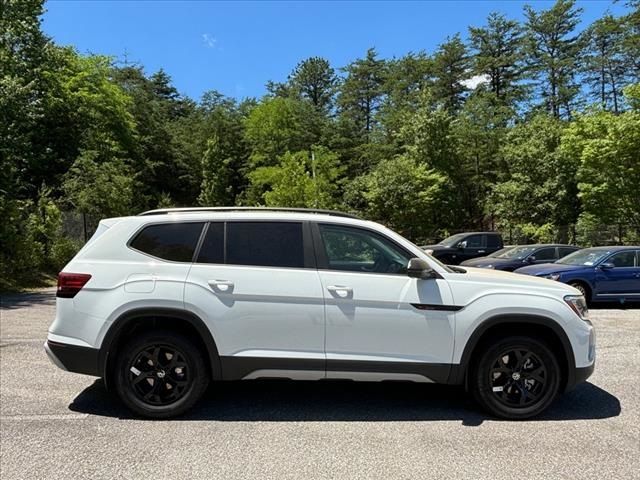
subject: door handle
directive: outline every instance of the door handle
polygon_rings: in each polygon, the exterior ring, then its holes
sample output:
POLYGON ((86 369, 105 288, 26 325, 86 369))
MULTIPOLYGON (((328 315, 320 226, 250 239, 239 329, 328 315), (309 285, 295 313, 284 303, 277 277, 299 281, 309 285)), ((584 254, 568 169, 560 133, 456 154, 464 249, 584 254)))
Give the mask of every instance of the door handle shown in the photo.
POLYGON ((485 250, 478 250, 478 253, 485 253, 485 250))
POLYGON ((233 291, 234 285, 233 281, 221 280, 209 280, 208 283, 211 288, 215 291, 219 293, 230 293, 233 291))
POLYGON ((337 285, 327 286, 327 290, 333 294, 334 294, 341 298, 347 298, 351 296, 353 292, 352 288, 350 287, 337 285))

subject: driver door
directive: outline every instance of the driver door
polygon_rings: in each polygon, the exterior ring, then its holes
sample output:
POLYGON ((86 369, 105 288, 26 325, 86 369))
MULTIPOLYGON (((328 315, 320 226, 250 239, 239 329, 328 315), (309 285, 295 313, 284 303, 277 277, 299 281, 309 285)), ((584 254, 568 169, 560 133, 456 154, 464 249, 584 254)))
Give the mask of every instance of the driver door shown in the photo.
POLYGON ((376 232, 363 228, 333 224, 316 224, 314 240, 325 304, 326 327, 325 348, 327 363, 327 378, 376 379, 406 379, 419 381, 440 380, 446 377, 452 359, 455 309, 449 286, 444 279, 417 279, 406 276, 406 266, 413 255, 390 239, 376 232))

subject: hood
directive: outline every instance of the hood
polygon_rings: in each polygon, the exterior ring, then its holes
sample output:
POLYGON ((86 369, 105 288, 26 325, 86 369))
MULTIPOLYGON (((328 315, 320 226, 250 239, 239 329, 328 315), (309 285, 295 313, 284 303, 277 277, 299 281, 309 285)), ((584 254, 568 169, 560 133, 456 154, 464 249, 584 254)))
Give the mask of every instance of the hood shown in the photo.
MULTIPOLYGON (((558 297, 563 297, 566 295, 575 295, 579 294, 578 290, 564 283, 534 276, 522 275, 515 273, 483 268, 465 267, 467 274, 457 274, 460 281, 460 289, 455 292, 462 292, 466 290, 463 286, 465 284, 485 284, 501 291, 514 291, 531 293, 535 291, 552 295, 558 297)), ((456 276, 452 275, 446 278, 454 283, 457 279, 456 276)), ((476 291, 475 289, 471 289, 469 293, 476 291)))
POLYGON ((480 257, 473 259, 467 260, 461 263, 462 266, 479 267, 487 267, 488 265, 497 266, 501 266, 506 267, 506 266, 522 264, 524 263, 520 260, 516 259, 509 259, 490 257, 480 257))
POLYGON ((588 267, 581 265, 566 265, 558 263, 549 263, 545 264, 532 265, 523 267, 516 270, 516 273, 530 275, 539 276, 548 275, 554 273, 558 273, 579 270, 590 267, 588 267))

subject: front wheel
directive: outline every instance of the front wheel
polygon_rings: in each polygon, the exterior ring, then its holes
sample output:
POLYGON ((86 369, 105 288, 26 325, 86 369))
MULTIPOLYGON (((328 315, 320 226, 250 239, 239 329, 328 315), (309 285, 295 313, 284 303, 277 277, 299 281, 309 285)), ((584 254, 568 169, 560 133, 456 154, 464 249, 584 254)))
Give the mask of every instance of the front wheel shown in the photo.
POLYGON ((560 385, 560 369, 556 357, 545 343, 534 338, 513 336, 502 339, 485 349, 482 353, 475 369, 471 372, 470 385, 475 398, 485 410, 497 417, 514 420, 529 418, 539 414, 551 404, 558 393, 560 385))
POLYGON ((176 333, 159 331, 142 333, 126 343, 117 356, 115 364, 115 384, 116 390, 123 403, 136 414, 151 418, 168 418, 182 414, 194 405, 205 391, 209 381, 207 370, 201 352, 191 339, 176 333))

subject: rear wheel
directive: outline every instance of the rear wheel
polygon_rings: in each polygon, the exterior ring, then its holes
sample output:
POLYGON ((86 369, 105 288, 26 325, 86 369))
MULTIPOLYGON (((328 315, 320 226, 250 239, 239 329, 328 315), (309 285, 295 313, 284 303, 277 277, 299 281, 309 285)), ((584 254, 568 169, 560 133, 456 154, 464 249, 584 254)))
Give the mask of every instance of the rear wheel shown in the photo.
POLYGON ((193 406, 206 390, 209 379, 201 352, 191 339, 172 332, 146 332, 129 341, 121 350, 116 360, 115 384, 117 393, 128 408, 137 414, 152 418, 166 418, 180 415, 193 406))
POLYGON ((560 369, 556 357, 545 343, 533 338, 513 336, 504 338, 482 351, 478 364, 471 375, 471 388, 475 398, 485 410, 498 417, 506 419, 526 419, 539 414, 550 405, 558 393, 560 384, 560 369))

